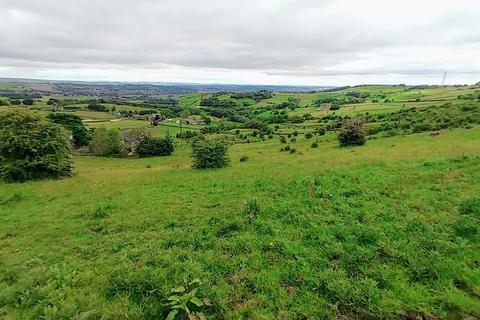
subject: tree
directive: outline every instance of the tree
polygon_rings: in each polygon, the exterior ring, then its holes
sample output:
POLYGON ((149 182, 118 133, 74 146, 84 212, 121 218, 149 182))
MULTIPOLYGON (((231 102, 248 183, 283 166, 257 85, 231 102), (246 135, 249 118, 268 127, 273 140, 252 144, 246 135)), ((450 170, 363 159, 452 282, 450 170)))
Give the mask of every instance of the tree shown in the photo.
POLYGON ((88 145, 88 144, 91 139, 91 135, 83 123, 80 117, 73 114, 67 113, 52 113, 47 116, 52 122, 60 124, 64 126, 72 132, 72 136, 74 144, 77 147, 84 146, 88 145))
POLYGON ((227 166, 229 163, 228 148, 227 144, 223 141, 214 141, 201 139, 197 139, 192 145, 193 155, 194 160, 193 167, 198 169, 215 168, 219 168, 227 166))
POLYGON ((174 152, 174 147, 173 140, 171 136, 167 135, 165 138, 149 137, 145 137, 138 145, 136 149, 136 153, 141 157, 158 156, 165 156, 169 155, 174 152))
POLYGON ((352 145, 361 145, 365 144, 366 140, 366 130, 364 122, 359 118, 353 118, 345 121, 340 129, 338 136, 339 141, 341 146, 352 145))
POLYGON ((6 109, 0 111, 0 177, 7 181, 23 181, 51 177, 55 178, 69 176, 72 171, 70 149, 70 144, 66 130, 61 126, 48 121, 44 116, 36 112, 22 109, 6 109))
POLYGON ((61 102, 57 99, 53 98, 49 98, 48 102, 47 100, 47 105, 57 105, 61 102))
POLYGON ((87 104, 87 107, 89 110, 102 112, 106 112, 109 110, 103 105, 99 104, 95 102, 94 102, 87 104))
POLYGON ((202 118, 205 124, 207 125, 211 124, 212 120, 210 117, 203 115, 202 118))
POLYGON ((102 127, 95 129, 92 141, 90 142, 89 147, 90 151, 97 155, 108 156, 116 154, 122 154, 125 150, 125 146, 119 130, 117 129, 107 129, 102 127))
POLYGON ((21 102, 25 105, 32 105, 34 104, 34 100, 29 98, 25 99, 21 102))

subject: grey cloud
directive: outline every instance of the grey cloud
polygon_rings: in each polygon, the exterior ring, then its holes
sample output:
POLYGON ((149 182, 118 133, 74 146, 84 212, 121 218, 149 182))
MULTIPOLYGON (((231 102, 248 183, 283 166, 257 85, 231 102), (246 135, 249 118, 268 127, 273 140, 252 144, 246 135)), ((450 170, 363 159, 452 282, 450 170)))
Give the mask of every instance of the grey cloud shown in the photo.
POLYGON ((427 74, 448 68, 461 72, 477 73, 480 66, 456 55, 480 54, 480 24, 480 5, 468 0, 458 1, 448 6, 433 6, 441 1, 425 1, 433 5, 416 8, 414 0, 406 1, 405 7, 390 8, 374 0, 363 1, 257 0, 228 1, 214 0, 160 0, 105 0, 101 1, 85 0, 68 1, 56 0, 0 0, 0 66, 39 68, 75 68, 79 65, 91 66, 93 70, 107 66, 124 70, 133 69, 161 69, 168 65, 188 68, 223 69, 232 72, 233 80, 237 71, 254 70, 268 75, 305 76, 311 75, 374 74, 401 73, 407 75, 427 74), (418 54, 418 62, 394 52, 404 52, 412 47, 412 55, 418 54), (439 51, 434 56, 428 56, 436 46, 439 51), (353 69, 345 70, 351 64, 353 69))

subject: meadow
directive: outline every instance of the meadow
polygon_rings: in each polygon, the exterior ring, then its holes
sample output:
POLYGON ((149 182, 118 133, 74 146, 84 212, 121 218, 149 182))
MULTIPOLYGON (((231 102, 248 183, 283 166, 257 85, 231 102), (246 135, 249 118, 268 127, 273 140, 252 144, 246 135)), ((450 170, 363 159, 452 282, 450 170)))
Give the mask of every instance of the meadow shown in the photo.
MULTIPOLYGON (((439 112, 453 118, 471 115, 467 120, 438 129, 438 134, 430 135, 432 128, 414 132, 395 127, 395 134, 372 133, 364 147, 339 147, 334 129, 308 139, 304 134, 326 124, 320 118, 333 113, 311 105, 321 95, 338 95, 342 92, 293 94, 300 96, 300 107, 288 111, 289 115, 311 112, 315 118, 299 124, 283 123, 262 138, 251 128, 221 132, 232 138, 229 167, 210 170, 192 169, 190 141, 177 139, 172 156, 154 158, 74 156, 75 175, 71 178, 14 184, 0 183, 0 315, 3 319, 165 319, 171 310, 168 298, 183 287, 195 287, 202 306, 189 305, 192 310, 201 312, 209 319, 476 319, 480 317, 480 126, 475 117, 479 110, 479 101, 468 102, 469 110, 457 96, 474 89, 452 87, 408 92, 397 86, 357 87, 374 95, 389 94, 390 102, 366 102, 342 107, 336 114, 351 116, 368 113, 390 125, 399 111, 416 105, 415 115, 405 113, 411 120, 436 124, 439 112), (279 142, 279 136, 299 131, 285 143, 279 142), (285 145, 295 148, 295 152, 280 152, 285 145)), ((150 126, 147 121, 110 118, 107 113, 96 118, 103 122, 86 122, 88 127, 135 128, 150 126)), ((282 93, 248 107, 254 109, 287 101, 292 94, 282 93)), ((193 94, 178 98, 183 107, 197 105, 210 94, 193 94)), ((176 123, 164 123, 153 129, 156 135, 179 132, 176 123)), ((199 131, 203 126, 185 126, 181 129, 199 131)), ((223 121, 214 118, 214 125, 223 121)))

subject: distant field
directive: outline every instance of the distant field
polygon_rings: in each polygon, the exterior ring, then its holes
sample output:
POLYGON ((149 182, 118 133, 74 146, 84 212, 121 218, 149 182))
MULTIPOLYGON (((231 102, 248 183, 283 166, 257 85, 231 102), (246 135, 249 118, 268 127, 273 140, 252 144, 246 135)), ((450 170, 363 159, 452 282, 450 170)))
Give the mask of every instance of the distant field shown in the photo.
POLYGON ((115 116, 109 113, 104 112, 90 111, 85 111, 81 110, 83 111, 73 111, 72 113, 84 119, 89 120, 100 120, 113 119, 116 117, 115 116))

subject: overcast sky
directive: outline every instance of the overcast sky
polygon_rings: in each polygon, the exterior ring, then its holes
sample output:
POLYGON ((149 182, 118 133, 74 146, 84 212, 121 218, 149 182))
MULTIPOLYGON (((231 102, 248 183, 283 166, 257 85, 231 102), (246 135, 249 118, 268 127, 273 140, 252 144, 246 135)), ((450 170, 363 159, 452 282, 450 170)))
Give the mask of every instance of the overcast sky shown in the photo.
POLYGON ((173 82, 339 85, 374 83, 440 84, 445 70, 447 73, 446 84, 480 82, 480 0, 404 0, 400 1, 380 0, 125 0, 0 0, 0 77, 17 77, 74 80, 150 81, 173 82))

